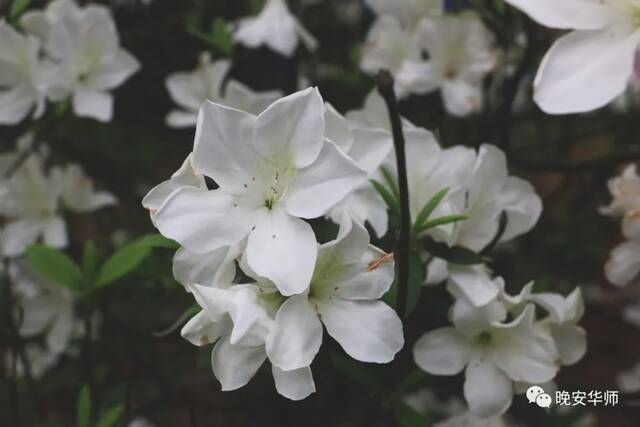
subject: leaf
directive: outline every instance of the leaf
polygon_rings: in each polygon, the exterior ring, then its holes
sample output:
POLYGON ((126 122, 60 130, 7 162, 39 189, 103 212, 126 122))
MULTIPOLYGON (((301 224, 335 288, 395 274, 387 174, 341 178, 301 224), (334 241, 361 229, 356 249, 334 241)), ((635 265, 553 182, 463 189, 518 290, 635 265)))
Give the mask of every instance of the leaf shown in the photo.
POLYGON ((77 427, 90 427, 91 417, 91 400, 89 387, 86 385, 84 385, 81 390, 77 402, 76 414, 77 418, 77 427))
POLYGON ((374 187, 383 199, 387 205, 391 212, 391 214, 397 218, 400 218, 400 210, 399 205, 397 200, 389 191, 384 185, 377 181, 372 179, 371 182, 374 187))
POLYGON ((364 364, 358 363, 339 354, 333 354, 331 357, 332 362, 337 369, 347 377, 351 379, 355 382, 362 385, 379 389, 382 385, 376 376, 364 364))
POLYGON ((393 407, 394 413, 400 427, 429 427, 433 425, 430 421, 428 417, 420 413, 401 400, 395 402, 393 407))
POLYGON ((179 244, 173 240, 169 239, 158 233, 147 235, 139 239, 142 245, 146 245, 150 248, 158 248, 177 249, 179 248, 179 244))
POLYGON ((125 409, 123 405, 118 405, 111 408, 104 413, 101 417, 96 426, 97 427, 114 427, 119 421, 123 414, 125 409))
POLYGON ((210 42, 224 54, 227 56, 230 56, 233 50, 233 37, 228 25, 224 20, 220 18, 216 18, 212 23, 211 30, 209 38, 210 42))
POLYGON ((417 216, 414 225, 414 230, 418 230, 428 219, 435 209, 446 195, 450 189, 447 187, 442 189, 427 202, 420 211, 417 216))
POLYGON ((416 307, 420 299, 424 277, 424 265, 417 253, 413 253, 410 258, 409 267, 409 278, 406 309, 405 318, 411 314, 416 307))
POLYGON ((484 262, 481 256, 470 249, 460 246, 456 246, 450 247, 444 243, 437 242, 430 238, 426 238, 422 240, 424 248, 432 255, 445 260, 450 263, 462 265, 470 265, 481 264, 484 262))
POLYGON ((28 7, 31 1, 32 0, 14 0, 11 6, 9 14, 11 21, 16 21, 28 7))
POLYGON ((380 167, 380 170, 383 176, 383 178, 387 186, 395 197, 396 200, 400 200, 399 186, 398 185, 395 178, 388 169, 384 167, 380 167))
POLYGON ((429 229, 459 221, 467 219, 469 217, 462 215, 448 215, 446 216, 439 217, 432 220, 427 221, 420 227, 416 230, 417 234, 421 233, 429 229))
POLYGON ((150 252, 152 247, 144 242, 144 238, 133 241, 120 249, 107 259, 100 269, 96 284, 101 287, 111 283, 126 275, 138 266, 150 252))
POLYGON ((96 271, 97 261, 97 256, 95 244, 91 239, 90 241, 86 242, 83 251, 82 268, 85 279, 87 283, 91 284, 94 277, 96 271))
POLYGON ((83 280, 82 272, 72 259, 62 252, 58 250, 45 245, 37 244, 30 246, 27 250, 27 255, 35 271, 45 279, 55 284, 61 285, 71 289, 76 290, 80 288, 83 280))

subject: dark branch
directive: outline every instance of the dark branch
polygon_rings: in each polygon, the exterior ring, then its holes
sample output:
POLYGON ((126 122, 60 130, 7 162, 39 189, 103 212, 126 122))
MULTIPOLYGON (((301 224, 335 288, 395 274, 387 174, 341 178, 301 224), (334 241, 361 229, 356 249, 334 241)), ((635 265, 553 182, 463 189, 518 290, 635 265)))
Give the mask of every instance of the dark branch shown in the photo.
POLYGON ((383 70, 378 74, 377 81, 378 91, 385 101, 389 114, 396 157, 400 202, 400 227, 395 259, 398 267, 398 279, 397 284, 398 288, 397 311, 401 319, 405 317, 408 296, 409 276, 410 238, 411 223, 407 174, 405 148, 405 141, 396 97, 393 89, 394 83, 393 78, 388 71, 383 70))

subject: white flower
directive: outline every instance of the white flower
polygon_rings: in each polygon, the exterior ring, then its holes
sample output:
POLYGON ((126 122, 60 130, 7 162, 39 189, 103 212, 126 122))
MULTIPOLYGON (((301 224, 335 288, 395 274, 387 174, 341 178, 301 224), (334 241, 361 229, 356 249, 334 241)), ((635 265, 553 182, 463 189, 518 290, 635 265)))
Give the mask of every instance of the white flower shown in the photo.
POLYGON ((617 286, 625 286, 635 279, 640 273, 640 209, 627 212, 623 219, 622 226, 622 233, 628 240, 616 246, 611 252, 608 260, 605 265, 605 275, 608 281, 617 286))
POLYGON ((637 168, 635 164, 630 164, 625 167, 620 175, 609 180, 608 186, 612 199, 611 203, 607 206, 600 208, 600 212, 605 215, 620 216, 632 210, 640 209, 640 177, 637 172, 637 168))
POLYGON ((412 25, 424 18, 431 18, 439 16, 443 14, 445 9, 445 0, 365 0, 366 4, 378 15, 391 15, 406 25, 412 25))
POLYGON ((554 0, 506 0, 512 5, 520 9, 540 24, 553 28, 575 30, 557 40, 547 53, 540 66, 534 85, 534 99, 545 112, 552 114, 575 113, 589 111, 606 105, 625 90, 633 73, 634 62, 640 39, 640 26, 637 21, 640 14, 640 5, 634 0, 563 0, 560 5, 554 0))
POLYGON ((424 20, 419 27, 420 43, 429 54, 428 65, 424 78, 429 80, 430 90, 440 89, 446 111, 456 116, 465 116, 480 109, 482 105, 482 83, 484 76, 496 66, 496 55, 492 47, 492 36, 478 17, 471 12, 460 15, 445 16, 434 20, 424 20))
POLYGON ((44 12, 33 12, 25 16, 22 22, 26 29, 40 35, 45 41, 46 52, 58 68, 58 79, 53 90, 56 99, 72 95, 73 108, 76 115, 94 118, 101 121, 111 121, 113 98, 109 91, 119 86, 140 68, 139 63, 130 53, 120 47, 118 34, 109 9, 93 5, 81 9, 71 0, 58 0, 51 3, 44 12))
POLYGON ((369 244, 369 237, 366 229, 344 216, 337 239, 320 246, 313 277, 308 293, 292 296, 286 299, 277 312, 273 328, 267 339, 266 350, 271 363, 285 371, 302 368, 310 365, 321 346, 324 325, 329 335, 333 337, 352 358, 366 362, 389 363, 404 344, 402 324, 396 313, 383 302, 378 300, 389 290, 394 277, 394 267, 387 254, 369 244))
POLYGON ((212 63, 209 55, 205 53, 201 55, 197 69, 191 72, 182 72, 171 74, 166 80, 166 85, 172 99, 177 103, 180 108, 169 113, 166 119, 167 125, 171 127, 190 127, 196 125, 199 107, 207 100, 218 103, 254 114, 258 114, 282 95, 279 91, 261 92, 255 92, 239 82, 230 79, 225 85, 224 81, 231 65, 229 60, 220 60, 212 63))
MULTIPOLYGON (((227 289, 191 285, 192 291, 198 303, 203 309, 184 326, 181 335, 195 345, 201 346, 215 343, 211 358, 213 371, 222 386, 222 390, 235 390, 247 384, 267 358, 265 351, 264 342, 273 322, 273 316, 282 298, 276 293, 263 288, 256 284, 233 285, 227 289)), ((309 366, 287 372, 272 365, 272 371, 277 391, 282 395, 293 400, 303 399, 316 390, 309 366)))
MULTIPOLYGON (((325 111, 326 137, 337 144, 343 151, 357 163, 360 168, 366 171, 370 179, 381 164, 388 156, 393 146, 391 135, 383 129, 370 129, 358 128, 350 129, 347 120, 330 105, 326 104, 325 111)), ((338 224, 345 213, 360 225, 369 222, 379 238, 386 233, 388 224, 387 205, 369 181, 364 181, 361 186, 348 195, 345 199, 333 208, 329 214, 333 222, 338 224)))
POLYGON ((314 38, 291 13, 285 0, 267 0, 265 6, 257 16, 244 18, 239 21, 234 32, 234 37, 236 41, 249 47, 254 48, 264 45, 285 56, 292 57, 300 40, 310 50, 315 50, 317 42, 314 38))
MULTIPOLYGON (((366 96, 362 109, 347 112, 346 117, 350 128, 373 128, 386 130, 391 138, 391 125, 389 117, 389 113, 387 108, 385 102, 375 88, 366 96)), ((416 127, 410 121, 403 117, 401 118, 403 129, 408 130, 416 127)))
POLYGON ((471 411, 483 417, 489 417, 503 414, 510 406, 513 396, 513 382, 543 383, 553 378, 557 371, 557 354, 552 340, 548 333, 534 324, 534 305, 528 305, 517 318, 507 323, 502 323, 506 317, 506 313, 499 305, 480 310, 463 302, 461 307, 452 309, 452 319, 455 327, 446 327, 423 335, 414 346, 414 357, 416 362, 423 370, 435 375, 454 375, 465 369, 464 395, 471 411))
POLYGON ((156 213, 155 224, 162 234, 177 241, 189 251, 201 254, 235 244, 248 237, 246 254, 249 266, 258 274, 273 281, 284 296, 304 291, 310 282, 317 253, 315 236, 309 224, 302 220, 323 216, 365 179, 366 174, 332 142, 325 139, 324 105, 318 91, 311 88, 278 100, 258 116, 209 102, 205 103, 200 112, 195 140, 193 162, 198 172, 213 179, 220 187, 214 190, 192 187, 185 187, 173 192, 156 213))
POLYGON ((45 93, 44 64, 40 62, 39 57, 40 44, 37 38, 20 34, 8 24, 0 19, 0 124, 17 124, 33 110, 34 119, 43 115, 45 104, 45 93))
POLYGON ((619 373, 616 380, 619 388, 624 392, 628 393, 632 393, 640 391, 640 363, 637 364, 626 370, 619 373))
MULTIPOLYGON (((22 254, 28 245, 34 243, 41 237, 46 244, 55 247, 65 247, 68 241, 65 221, 59 213, 59 203, 63 188, 61 180, 55 178, 54 174, 48 175, 43 169, 43 158, 37 153, 30 155, 18 171, 4 185, 6 190, 2 197, 0 205, 0 215, 7 219, 2 236, 2 253, 6 256, 12 257, 22 254)), ((15 160, 17 155, 8 155, 15 160)))
POLYGON ((117 200, 113 194, 105 191, 95 191, 93 182, 85 173, 81 166, 74 164, 70 164, 63 168, 57 168, 52 170, 52 174, 60 174, 53 180, 60 180, 62 183, 62 189, 61 198, 64 205, 71 210, 82 213, 96 210, 108 206, 116 204, 117 200))
POLYGON ((387 70, 393 74, 395 83, 393 88, 400 99, 411 94, 424 94, 434 89, 433 83, 430 77, 431 73, 430 65, 422 57, 422 51, 419 44, 420 38, 418 33, 406 31, 395 18, 389 16, 381 16, 370 28, 364 47, 360 66, 366 73, 375 74, 382 70, 387 70))

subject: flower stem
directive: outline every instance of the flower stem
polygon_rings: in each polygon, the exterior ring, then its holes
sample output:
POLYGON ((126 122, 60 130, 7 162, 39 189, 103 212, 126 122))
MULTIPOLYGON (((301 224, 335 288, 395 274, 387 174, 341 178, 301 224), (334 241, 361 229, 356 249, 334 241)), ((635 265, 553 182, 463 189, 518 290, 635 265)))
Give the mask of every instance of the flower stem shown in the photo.
POLYGON ((405 148, 405 141, 396 96, 393 89, 394 81, 390 73, 383 69, 377 76, 377 85, 378 91, 384 100, 388 109, 396 157, 400 202, 400 226, 395 258, 398 266, 397 286, 398 290, 397 311, 400 318, 404 318, 407 304, 409 281, 410 240, 411 222, 405 148))

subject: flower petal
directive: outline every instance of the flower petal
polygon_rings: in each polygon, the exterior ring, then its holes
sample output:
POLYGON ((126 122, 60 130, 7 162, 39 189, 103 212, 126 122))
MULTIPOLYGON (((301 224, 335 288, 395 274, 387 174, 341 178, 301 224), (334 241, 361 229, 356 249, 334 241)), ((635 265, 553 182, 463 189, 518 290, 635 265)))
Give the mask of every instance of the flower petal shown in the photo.
POLYGON ((312 370, 308 367, 287 371, 283 371, 274 365, 272 368, 272 372, 276 388, 279 394, 289 399, 296 401, 304 399, 315 392, 315 385, 311 371, 312 370))
POLYGON ((196 346, 205 346, 214 343, 222 336, 227 333, 231 326, 227 317, 227 321, 223 320, 218 322, 214 322, 210 319, 205 310, 202 310, 188 321, 181 329, 181 336, 196 346))
POLYGON ((387 363, 393 360, 395 355, 404 345, 404 340, 402 324, 395 311, 381 301, 355 301, 345 300, 335 297, 328 297, 318 302, 318 308, 322 321, 330 335, 338 342, 348 355, 359 361, 377 363, 387 363))
POLYGON ((289 161, 294 168, 302 168, 311 164, 318 156, 323 147, 325 128, 323 100, 317 88, 309 88, 280 99, 272 104, 258 116, 253 140, 257 150, 266 158, 275 161, 289 161))
POLYGON ((214 374, 221 384, 223 391, 235 390, 246 385, 255 374, 266 359, 266 355, 263 347, 249 347, 230 344, 229 337, 224 337, 217 342, 211 356, 212 366, 214 374))
POLYGON ((322 325, 315 310, 308 300, 307 295, 295 295, 284 302, 276 314, 275 323, 266 343, 266 351, 273 365, 283 370, 291 370, 304 368, 309 366, 320 348, 322 341, 322 325))
POLYGON ((226 247, 222 247, 209 253, 201 254, 190 253, 187 249, 183 248, 178 249, 173 258, 173 274, 176 280, 183 285, 196 284, 207 286, 229 286, 234 279, 236 270, 233 257, 229 257, 230 250, 226 247))
POLYGON ((605 265, 605 276, 609 282, 617 286, 625 286, 635 279, 640 273, 640 241, 627 241, 618 245, 611 251, 609 259, 605 265))
POLYGON ((308 286, 312 277, 318 250, 314 233, 310 225, 301 219, 293 217, 280 209, 275 208, 262 217, 256 224, 254 229, 249 236, 246 252, 248 264, 259 276, 265 277, 273 281, 283 295, 287 296, 303 292, 308 286))
POLYGON ((611 13, 611 9, 607 5, 600 2, 587 0, 564 0, 561 2, 554 0, 504 0, 508 3, 524 12, 537 22, 548 27, 562 29, 591 30, 599 29, 603 28, 610 23, 611 13))
POLYGON ((486 359, 478 358, 473 360, 468 364, 465 372, 464 395, 471 411, 481 416, 486 417, 499 415, 505 412, 511 404, 513 396, 513 390, 512 381, 492 363, 486 359))
POLYGON ((113 107, 113 98, 111 94, 102 91, 90 89, 80 89, 74 92, 72 101, 75 114, 81 117, 90 117, 102 122, 107 122, 111 120, 113 107))
POLYGON ((454 375, 460 372, 469 361, 471 354, 471 347, 465 337, 453 327, 446 327, 424 334, 416 343, 413 348, 413 354, 416 364, 423 370, 434 375, 454 375))
POLYGON ((354 189, 366 181, 366 173, 351 159, 340 151, 333 142, 326 141, 316 161, 306 168, 299 170, 282 201, 286 211, 295 216, 309 219, 324 215, 334 206, 348 195, 354 189))
POLYGON ((538 71, 534 84, 534 99, 542 110, 550 114, 576 113, 590 111, 606 105, 625 90, 629 82, 640 37, 640 32, 631 33, 618 31, 600 30, 598 31, 576 31, 564 36, 557 41, 547 53, 538 71))

